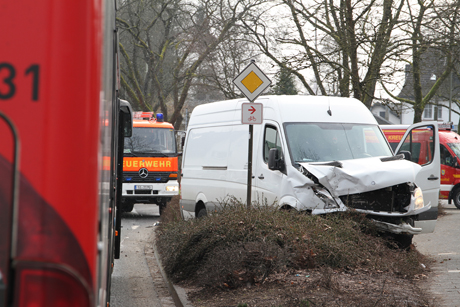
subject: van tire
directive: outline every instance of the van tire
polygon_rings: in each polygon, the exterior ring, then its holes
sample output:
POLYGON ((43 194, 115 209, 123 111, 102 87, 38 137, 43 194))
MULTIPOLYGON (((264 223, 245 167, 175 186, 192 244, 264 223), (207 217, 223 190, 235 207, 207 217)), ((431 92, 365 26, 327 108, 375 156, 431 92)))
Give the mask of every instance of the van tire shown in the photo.
POLYGON ((207 213, 206 208, 200 208, 196 216, 198 218, 206 217, 207 215, 207 213))
POLYGON ((395 234, 394 237, 395 243, 397 244, 398 248, 404 250, 408 250, 410 247, 412 243, 413 235, 409 234, 395 234))
POLYGON ((456 188, 453 193, 452 198, 454 204, 459 210, 460 208, 460 188, 456 188))

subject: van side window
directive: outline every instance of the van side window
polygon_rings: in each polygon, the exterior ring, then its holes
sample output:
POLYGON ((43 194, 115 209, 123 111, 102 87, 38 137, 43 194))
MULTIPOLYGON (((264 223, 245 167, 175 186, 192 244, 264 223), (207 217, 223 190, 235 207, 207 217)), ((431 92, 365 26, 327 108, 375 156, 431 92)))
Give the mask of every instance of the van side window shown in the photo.
POLYGON ((441 164, 452 167, 456 167, 456 160, 447 149, 444 145, 440 144, 440 150, 441 164))
POLYGON ((269 151, 273 148, 279 148, 280 158, 284 157, 283 156, 282 149, 279 134, 276 128, 272 126, 267 126, 265 127, 264 136, 264 144, 263 155, 265 163, 268 163, 269 151))

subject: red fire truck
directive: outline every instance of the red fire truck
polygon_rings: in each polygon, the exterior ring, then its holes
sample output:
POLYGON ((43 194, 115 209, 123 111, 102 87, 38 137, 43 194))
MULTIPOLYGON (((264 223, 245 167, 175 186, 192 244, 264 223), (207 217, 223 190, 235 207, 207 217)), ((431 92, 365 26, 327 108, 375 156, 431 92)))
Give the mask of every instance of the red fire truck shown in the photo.
POLYGON ((179 194, 179 186, 177 178, 178 172, 178 157, 174 127, 171 123, 164 122, 163 114, 157 113, 155 118, 153 112, 134 112, 133 129, 132 137, 125 137, 123 167, 123 191, 122 193, 123 211, 129 212, 133 210, 133 206, 137 203, 152 204, 157 204, 161 213, 173 196, 179 194))
MULTIPOLYGON (((460 209, 460 136, 452 130, 452 123, 438 123, 439 131, 441 166, 441 185, 439 199, 447 199, 449 204, 453 202, 456 207, 460 209)), ((416 154, 413 153, 411 160, 420 164, 424 164, 429 161, 432 154, 432 141, 424 135, 423 131, 413 134, 413 144, 416 154)), ((394 150, 404 134, 408 126, 404 125, 383 125, 381 128, 390 144, 394 150)))
POLYGON ((110 278, 113 264, 119 250, 119 233, 116 228, 120 223, 117 201, 121 198, 121 185, 116 178, 122 174, 121 156, 124 132, 129 135, 132 123, 129 105, 116 98, 116 55, 115 0, 42 1, 32 0, 2 1, 0 12, 1 45, 0 54, 0 307, 108 306, 110 298, 110 278))

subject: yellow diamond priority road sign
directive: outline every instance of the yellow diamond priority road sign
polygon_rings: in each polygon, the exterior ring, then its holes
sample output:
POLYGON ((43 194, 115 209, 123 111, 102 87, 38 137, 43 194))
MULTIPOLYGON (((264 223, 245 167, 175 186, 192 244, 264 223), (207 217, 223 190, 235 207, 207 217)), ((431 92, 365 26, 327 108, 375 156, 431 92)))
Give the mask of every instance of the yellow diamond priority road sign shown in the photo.
POLYGON ((271 80, 258 68, 254 62, 252 62, 232 81, 241 91, 248 99, 249 101, 253 102, 266 88, 270 86, 271 80))

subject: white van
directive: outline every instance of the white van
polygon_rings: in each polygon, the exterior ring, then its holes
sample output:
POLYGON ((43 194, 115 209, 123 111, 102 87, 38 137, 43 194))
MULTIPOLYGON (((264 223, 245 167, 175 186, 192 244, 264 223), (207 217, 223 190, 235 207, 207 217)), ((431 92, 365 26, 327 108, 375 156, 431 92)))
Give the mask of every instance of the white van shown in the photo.
MULTIPOLYGON (((273 204, 283 209, 293 208, 315 214, 321 214, 351 209, 368 214, 380 226, 391 233, 408 235, 433 232, 437 217, 437 209, 440 184, 440 160, 437 122, 415 124, 407 130, 402 142, 410 142, 412 129, 425 129, 431 136, 434 153, 423 166, 403 159, 403 155, 394 154, 371 112, 358 100, 350 98, 311 96, 263 96, 254 101, 263 104, 263 124, 253 126, 253 158, 252 201, 262 204, 273 204)), ((229 196, 245 202, 247 193, 248 151, 248 125, 242 125, 242 104, 248 102, 244 98, 199 105, 193 111, 188 126, 183 154, 181 180, 181 213, 183 218, 199 217, 215 210, 229 196)))

